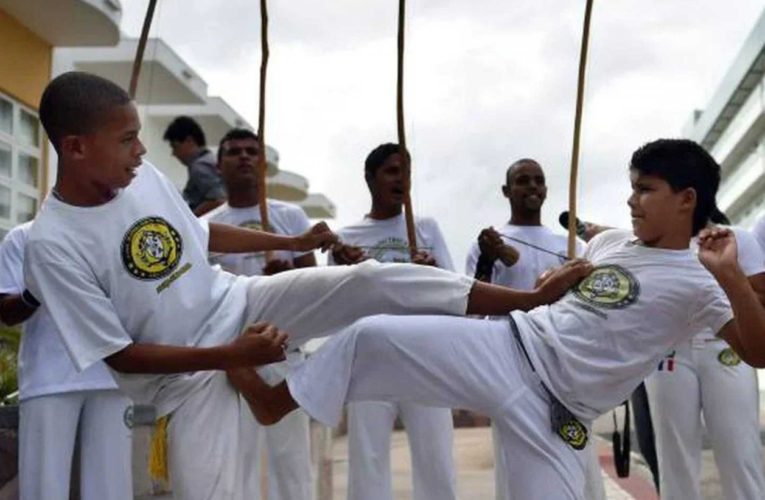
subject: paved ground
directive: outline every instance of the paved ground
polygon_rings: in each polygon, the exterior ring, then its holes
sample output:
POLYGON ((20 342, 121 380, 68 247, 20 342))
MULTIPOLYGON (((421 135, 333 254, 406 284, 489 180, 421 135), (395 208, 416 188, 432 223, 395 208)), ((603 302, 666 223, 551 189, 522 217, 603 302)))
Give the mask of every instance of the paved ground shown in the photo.
MULTIPOLYGON (((456 429, 454 449, 458 470, 458 484, 460 499, 465 500, 494 500, 494 478, 490 428, 456 429)), ((610 414, 596 421, 594 430, 597 438, 598 452, 608 500, 657 500, 650 473, 638 454, 633 454, 631 466, 631 476, 626 479, 617 478, 613 465, 610 440, 604 439, 613 431, 610 414)), ((410 460, 405 432, 395 432, 392 442, 392 453, 395 500, 408 500, 412 498, 411 485, 410 460)), ((333 453, 333 500, 345 500, 348 469, 347 440, 343 437, 334 440, 333 453)), ((702 461, 702 492, 704 500, 723 500, 719 486, 719 477, 710 449, 704 449, 702 461)), ((148 496, 137 497, 138 500, 167 500, 169 496, 148 496)), ((762 418, 765 425, 765 410, 762 418)), ((633 450, 636 445, 633 438, 633 450)))
MULTIPOLYGON (((458 468, 458 486, 460 498, 466 500, 494 500, 494 483, 493 458, 491 444, 491 431, 487 428, 460 429, 455 432, 455 456, 458 468)), ((610 443, 599 440, 599 453, 601 461, 605 466, 603 471, 608 499, 617 500, 656 500, 649 474, 642 464, 633 463, 633 476, 627 480, 616 479, 616 474, 611 465, 610 443)), ((405 432, 395 432, 392 447, 395 500, 408 500, 412 498, 408 447, 405 432)), ((334 452, 334 475, 333 479, 334 499, 340 500, 345 498, 348 468, 347 453, 347 442, 343 437, 335 441, 334 452)))

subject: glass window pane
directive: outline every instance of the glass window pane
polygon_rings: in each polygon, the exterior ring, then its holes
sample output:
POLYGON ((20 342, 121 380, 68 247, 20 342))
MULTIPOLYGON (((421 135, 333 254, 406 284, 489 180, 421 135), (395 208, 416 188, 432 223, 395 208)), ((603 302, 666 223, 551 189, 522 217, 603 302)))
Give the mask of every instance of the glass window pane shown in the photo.
POLYGON ((37 158, 23 153, 19 154, 18 173, 19 171, 19 180, 25 184, 30 186, 37 187, 39 175, 39 162, 37 158))
POLYGON ((12 103, 4 99, 0 98, 0 131, 4 132, 8 134, 13 134, 13 107, 12 103))
POLYGON ((12 163, 11 146, 0 141, 0 175, 11 178, 12 172, 12 163))
POLYGON ((11 197, 11 191, 7 186, 0 185, 0 218, 10 219, 11 197))
POLYGON ((39 123, 37 118, 33 115, 23 110, 20 110, 20 124, 18 137, 23 144, 28 145, 39 146, 39 123))
POLYGON ((37 200, 34 198, 17 192, 17 223, 23 223, 32 220, 35 216, 37 205, 37 200))

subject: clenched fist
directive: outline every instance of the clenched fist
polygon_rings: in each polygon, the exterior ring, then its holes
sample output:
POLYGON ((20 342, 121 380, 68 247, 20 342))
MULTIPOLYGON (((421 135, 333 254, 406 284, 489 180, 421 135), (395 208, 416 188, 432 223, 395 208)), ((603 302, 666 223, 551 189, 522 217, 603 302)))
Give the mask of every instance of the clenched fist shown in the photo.
POLYGON ((254 366, 283 361, 285 357, 285 349, 288 339, 288 334, 275 326, 265 322, 260 322, 245 328, 241 335, 227 345, 231 361, 231 367, 254 366))
POLYGON ((315 249, 319 249, 325 251, 333 247, 338 241, 338 237, 328 226, 325 222, 320 222, 301 235, 294 237, 294 250, 300 252, 307 252, 315 249))

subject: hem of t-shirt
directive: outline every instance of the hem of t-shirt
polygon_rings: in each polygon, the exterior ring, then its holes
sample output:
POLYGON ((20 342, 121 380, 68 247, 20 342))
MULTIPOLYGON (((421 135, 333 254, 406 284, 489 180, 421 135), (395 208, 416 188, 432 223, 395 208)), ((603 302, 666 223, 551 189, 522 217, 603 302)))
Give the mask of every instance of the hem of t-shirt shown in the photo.
POLYGON ((81 385, 55 385, 33 390, 21 391, 19 395, 19 401, 25 401, 34 398, 79 392, 112 391, 110 390, 119 391, 115 382, 109 383, 107 382, 102 384, 90 385, 85 384, 81 385))
POLYGON ((712 332, 714 332, 713 337, 715 338, 724 340, 720 335, 724 327, 731 321, 735 319, 735 316, 731 310, 721 317, 726 319, 720 321, 718 325, 716 325, 711 328, 712 332))
POLYGON ((593 421, 599 416, 599 412, 591 409, 585 405, 573 403, 563 396, 557 389, 556 385, 546 371, 544 366, 534 347, 537 343, 529 332, 530 327, 524 313, 517 311, 510 312, 511 320, 516 324, 523 345, 529 358, 532 368, 544 384, 546 388, 559 403, 580 420, 587 422, 593 421))
POLYGON ((163 398, 159 401, 153 401, 152 404, 154 404, 157 418, 161 418, 170 415, 189 400, 197 392, 204 389, 216 372, 215 370, 198 371, 199 378, 189 387, 184 392, 182 396, 176 394, 175 397, 163 398))
POLYGON ((17 287, 4 287, 0 286, 0 294, 5 295, 10 295, 21 294, 24 290, 17 287))
POLYGON ((89 351, 85 357, 84 355, 84 360, 81 358, 76 359, 74 364, 77 371, 80 372, 84 371, 95 363, 103 360, 107 357, 122 350, 128 346, 134 343, 129 341, 125 341, 114 344, 110 344, 101 348, 89 351))

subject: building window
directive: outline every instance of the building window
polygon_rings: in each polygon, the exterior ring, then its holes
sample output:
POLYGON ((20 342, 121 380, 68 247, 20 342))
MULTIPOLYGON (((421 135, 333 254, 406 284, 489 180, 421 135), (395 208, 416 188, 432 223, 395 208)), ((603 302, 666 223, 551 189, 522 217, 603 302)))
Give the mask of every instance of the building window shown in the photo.
POLYGON ((33 219, 39 206, 42 175, 42 160, 41 127, 36 113, 8 96, 0 94, 0 236, 16 225, 33 219))

